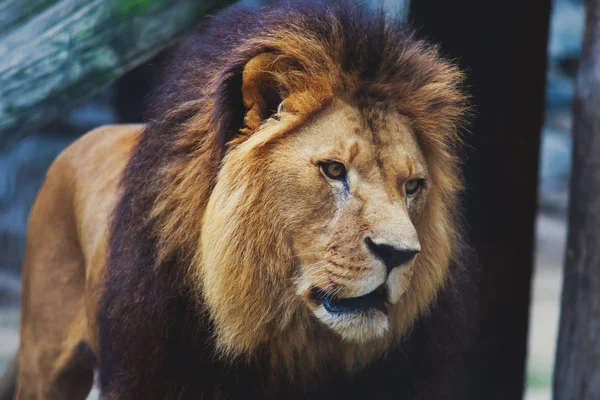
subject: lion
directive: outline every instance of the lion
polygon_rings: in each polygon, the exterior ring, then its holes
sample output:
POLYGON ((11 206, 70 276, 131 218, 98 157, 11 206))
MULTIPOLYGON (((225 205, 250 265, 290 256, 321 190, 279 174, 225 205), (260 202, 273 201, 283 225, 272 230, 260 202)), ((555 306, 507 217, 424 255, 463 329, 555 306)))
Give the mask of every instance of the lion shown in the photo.
POLYGON ((468 286, 468 269, 461 261, 460 194, 463 187, 460 169, 461 130, 468 108, 461 70, 440 55, 437 47, 417 38, 408 28, 380 12, 345 5, 309 3, 250 10, 233 8, 212 19, 181 45, 168 70, 169 77, 157 93, 146 125, 109 125, 90 132, 71 145, 53 163, 31 211, 24 268, 17 399, 85 399, 97 373, 103 399, 373 398, 466 399, 459 373, 464 367, 464 293, 468 286))

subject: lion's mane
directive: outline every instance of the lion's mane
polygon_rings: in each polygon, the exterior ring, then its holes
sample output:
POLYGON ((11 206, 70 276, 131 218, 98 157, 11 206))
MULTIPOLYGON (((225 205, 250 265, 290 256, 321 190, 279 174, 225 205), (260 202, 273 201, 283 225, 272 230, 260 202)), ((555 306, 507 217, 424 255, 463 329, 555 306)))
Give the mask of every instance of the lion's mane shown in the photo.
MULTIPOLYGON (((390 394, 380 387, 391 385, 409 398, 443 388, 448 379, 447 362, 460 346, 453 331, 463 323, 459 291, 464 270, 456 263, 461 243, 457 221, 459 193, 462 187, 457 152, 460 139, 458 132, 465 110, 465 98, 461 90, 462 76, 455 66, 441 59, 436 48, 416 39, 412 32, 377 12, 365 11, 358 7, 309 3, 254 10, 233 8, 210 20, 181 45, 170 66, 167 82, 158 90, 146 129, 121 181, 122 197, 114 213, 109 242, 108 270, 99 313, 101 385, 108 398, 146 399, 151 398, 254 398, 277 392, 276 398, 304 397, 314 389, 313 397, 352 397, 390 394), (404 304, 405 316, 398 331, 407 332, 401 351, 392 352, 351 378, 341 367, 343 360, 324 367, 319 385, 307 387, 271 385, 279 376, 277 368, 270 364, 269 349, 257 345, 251 358, 228 360, 218 356, 212 320, 197 291, 201 220, 228 144, 245 140, 261 122, 261 115, 246 109, 241 93, 243 68, 251 59, 267 51, 293 67, 293 73, 271 71, 280 91, 286 95, 286 111, 294 114, 298 125, 338 96, 359 103, 378 102, 390 104, 409 119, 425 153, 435 189, 430 196, 422 240, 429 245, 418 260, 430 274, 416 274, 404 304), (436 388, 425 384, 418 386, 425 376, 437 376, 436 388)), ((266 296, 264 288, 255 288, 255 296, 266 296)))

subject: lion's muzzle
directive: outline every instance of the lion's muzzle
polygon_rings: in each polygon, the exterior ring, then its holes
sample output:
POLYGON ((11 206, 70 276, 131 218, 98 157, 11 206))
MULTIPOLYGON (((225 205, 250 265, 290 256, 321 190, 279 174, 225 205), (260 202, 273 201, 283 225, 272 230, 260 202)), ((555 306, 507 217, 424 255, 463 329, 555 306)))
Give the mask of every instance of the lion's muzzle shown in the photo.
POLYGON ((329 313, 338 314, 342 314, 362 312, 370 310, 378 310, 387 315, 386 299, 387 301, 387 290, 383 284, 373 291, 362 296, 347 298, 339 298, 321 289, 314 288, 312 292, 312 297, 316 304, 321 304, 329 313))

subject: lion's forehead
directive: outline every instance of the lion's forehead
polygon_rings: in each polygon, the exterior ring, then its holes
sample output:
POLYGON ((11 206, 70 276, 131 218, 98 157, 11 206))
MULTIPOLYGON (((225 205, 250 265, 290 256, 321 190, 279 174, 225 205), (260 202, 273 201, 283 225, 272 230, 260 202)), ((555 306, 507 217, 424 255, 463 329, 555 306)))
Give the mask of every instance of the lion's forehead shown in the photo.
POLYGON ((390 107, 379 107, 375 113, 366 107, 360 107, 340 101, 335 101, 289 137, 293 145, 286 148, 294 151, 299 158, 304 159, 337 160, 345 163, 359 175, 363 182, 381 181, 382 175, 392 176, 396 179, 405 179, 414 174, 426 174, 427 170, 426 159, 408 119, 396 112, 390 107))

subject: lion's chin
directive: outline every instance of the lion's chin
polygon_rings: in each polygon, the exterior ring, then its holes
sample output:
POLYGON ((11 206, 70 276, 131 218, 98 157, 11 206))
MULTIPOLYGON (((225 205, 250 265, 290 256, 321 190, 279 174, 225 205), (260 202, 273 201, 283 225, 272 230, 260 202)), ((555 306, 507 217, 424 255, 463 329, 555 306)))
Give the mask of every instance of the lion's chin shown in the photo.
POLYGON ((324 324, 338 334, 347 341, 363 343, 383 337, 388 328, 388 318, 387 313, 380 309, 373 308, 357 312, 343 313, 333 313, 329 311, 322 305, 313 310, 314 315, 324 324))
POLYGON ((382 337, 388 329, 388 305, 387 300, 388 294, 387 285, 383 284, 374 290, 362 296, 349 298, 340 298, 330 294, 318 288, 312 288, 310 296, 314 315, 324 324, 342 337, 345 341, 358 342, 367 342, 382 337))

